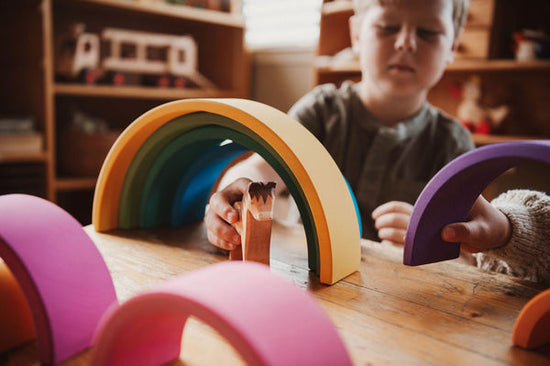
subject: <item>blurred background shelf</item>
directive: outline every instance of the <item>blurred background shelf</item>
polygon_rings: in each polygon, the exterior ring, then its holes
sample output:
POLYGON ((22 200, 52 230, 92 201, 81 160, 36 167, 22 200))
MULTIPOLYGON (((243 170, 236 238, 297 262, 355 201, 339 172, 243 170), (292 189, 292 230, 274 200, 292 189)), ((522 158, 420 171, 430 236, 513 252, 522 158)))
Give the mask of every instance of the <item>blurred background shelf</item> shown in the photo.
POLYGON ((337 0, 339 1, 331 1, 323 3, 322 12, 322 16, 343 14, 349 16, 350 13, 353 13, 352 1, 337 0))
MULTIPOLYGON (((537 139, 550 139, 550 59, 536 59, 532 61, 516 61, 513 49, 514 33, 530 28, 550 35, 550 2, 543 0, 471 0, 465 29, 460 38, 454 62, 448 65, 442 78, 428 93, 428 102, 455 117, 462 97, 457 92, 465 82, 474 77, 480 82, 482 98, 479 102, 485 107, 508 105, 510 112, 500 125, 489 134, 472 134, 473 141, 478 146, 502 142, 537 139)), ((315 84, 333 83, 339 85, 346 80, 359 81, 361 77, 360 63, 352 56, 349 19, 354 13, 351 0, 324 0, 321 14, 319 40, 313 65, 315 84)), ((543 164, 528 164, 518 167, 493 183, 486 193, 490 197, 509 188, 522 187, 542 190, 550 193, 550 167, 543 164)))
MULTIPOLYGON (((546 70, 550 69, 550 61, 546 60, 526 61, 520 61, 505 59, 478 60, 476 59, 460 59, 447 66, 446 72, 457 72, 470 71, 475 72, 480 71, 500 71, 505 72, 546 70)), ((360 66, 358 61, 332 61, 331 58, 323 57, 317 57, 315 61, 315 66, 316 72, 323 73, 357 73, 358 78, 360 74, 360 66)))
MULTIPOLYGON (((475 141, 485 145, 489 141, 508 141, 512 139, 550 138, 550 109, 547 104, 550 99, 550 60, 516 61, 512 49, 514 32, 524 29, 538 29, 550 34, 550 27, 546 19, 550 16, 550 3, 539 0, 528 0, 524 2, 517 0, 471 0, 467 23, 459 42, 459 46, 453 63, 449 64, 443 77, 428 94, 428 101, 451 115, 456 115, 460 98, 453 95, 453 91, 474 75, 479 78, 482 88, 482 103, 488 105, 505 104, 510 107, 511 112, 498 129, 493 132, 497 135, 483 138, 475 136, 475 141)), ((353 15, 352 2, 347 0, 325 0, 321 12, 319 40, 314 65, 315 84, 334 83, 338 85, 345 80, 359 81, 361 76, 359 61, 350 59, 351 40, 349 30, 349 17, 353 15)))
POLYGON ((38 153, 0 153, 0 164, 8 163, 27 162, 45 163, 48 159, 48 154, 45 152, 40 152, 38 153))
POLYGON ((204 9, 185 5, 181 5, 158 2, 145 2, 117 0, 59 0, 60 3, 74 3, 83 8, 88 7, 91 9, 100 8, 108 8, 120 11, 127 15, 140 14, 145 14, 149 15, 154 14, 166 18, 173 18, 197 21, 203 23, 215 24, 244 28, 244 19, 238 9, 223 11, 204 9))
POLYGON ((70 192, 70 191, 87 190, 94 189, 96 184, 97 178, 63 178, 61 177, 56 180, 56 187, 57 191, 70 192))
POLYGON ((525 136, 503 135, 485 134, 481 134, 473 133, 472 138, 476 146, 481 146, 496 143, 516 141, 537 140, 541 138, 532 136, 525 136))
POLYGON ((447 66, 446 72, 459 71, 500 71, 504 72, 525 71, 534 71, 539 70, 544 71, 550 69, 550 61, 546 60, 524 61, 520 61, 505 59, 476 60, 470 59, 460 59, 447 66))
POLYGON ((242 93, 242 91, 236 90, 204 89, 190 89, 180 88, 182 89, 152 87, 130 86, 91 85, 90 85, 55 83, 55 93, 59 95, 74 96, 129 98, 169 100, 191 98, 217 98, 240 97, 245 97, 247 93, 242 93))
MULTIPOLYGON (((89 223, 94 186, 99 170, 92 176, 70 175, 64 165, 70 139, 66 138, 67 131, 74 125, 74 115, 78 113, 91 120, 100 120, 107 123, 110 133, 118 133, 146 111, 162 103, 185 98, 249 98, 249 58, 244 42, 245 25, 239 0, 223 1, 218 4, 227 4, 226 8, 214 10, 157 2, 110 0, 24 0, 0 2, 0 20, 3 51, 0 55, 0 115, 31 115, 36 123, 36 131, 44 136, 44 152, 37 154, 0 154, 0 177, 7 183, 0 187, 4 193, 12 191, 32 192, 59 204, 85 224, 89 223), (197 45, 197 72, 216 86, 202 89, 194 86, 185 88, 142 86, 129 82, 125 85, 115 86, 102 83, 89 85, 73 80, 61 80, 56 72, 58 39, 76 24, 84 24, 87 33, 99 34, 106 28, 165 34, 175 36, 191 36, 197 45), (32 175, 36 185, 25 188, 32 175)), ((82 160, 83 166, 99 159, 94 154, 75 157, 82 160)))

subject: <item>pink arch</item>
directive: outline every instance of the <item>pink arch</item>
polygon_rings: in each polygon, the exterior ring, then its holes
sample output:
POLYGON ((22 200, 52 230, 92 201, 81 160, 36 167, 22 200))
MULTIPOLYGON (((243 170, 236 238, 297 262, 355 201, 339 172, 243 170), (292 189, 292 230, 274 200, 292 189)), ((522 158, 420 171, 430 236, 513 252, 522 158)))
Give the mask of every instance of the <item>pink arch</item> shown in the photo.
POLYGON ((109 272, 99 252, 78 221, 62 209, 50 202, 37 197, 19 194, 0 195, 0 255, 12 272, 25 296, 32 314, 36 331, 40 361, 44 364, 57 364, 90 346, 97 324, 106 310, 112 303, 116 303, 116 295, 109 272))
POLYGON ((224 262, 178 277, 148 292, 133 298, 117 308, 113 308, 105 315, 96 334, 91 363, 95 365, 143 365, 162 364, 179 358, 182 332, 188 317, 194 316, 211 326, 228 340, 248 364, 261 365, 351 365, 351 359, 331 322, 312 297, 294 285, 271 274, 268 268, 260 264, 248 262, 224 262))

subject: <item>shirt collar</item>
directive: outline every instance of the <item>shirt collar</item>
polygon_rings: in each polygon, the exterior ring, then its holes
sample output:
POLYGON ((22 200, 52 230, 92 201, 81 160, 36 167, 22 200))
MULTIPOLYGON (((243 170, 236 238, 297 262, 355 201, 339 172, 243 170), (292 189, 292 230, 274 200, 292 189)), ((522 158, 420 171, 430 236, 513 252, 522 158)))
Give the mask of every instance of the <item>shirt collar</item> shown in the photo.
POLYGON ((388 137, 389 139, 401 141, 416 135, 423 131, 429 122, 432 108, 428 102, 425 102, 417 113, 413 116, 397 123, 397 124, 391 127, 386 127, 366 109, 361 100, 357 88, 358 84, 356 84, 354 89, 356 96, 357 109, 355 108, 357 112, 355 116, 359 122, 360 125, 367 130, 372 131, 378 130, 378 132, 381 136, 388 137))

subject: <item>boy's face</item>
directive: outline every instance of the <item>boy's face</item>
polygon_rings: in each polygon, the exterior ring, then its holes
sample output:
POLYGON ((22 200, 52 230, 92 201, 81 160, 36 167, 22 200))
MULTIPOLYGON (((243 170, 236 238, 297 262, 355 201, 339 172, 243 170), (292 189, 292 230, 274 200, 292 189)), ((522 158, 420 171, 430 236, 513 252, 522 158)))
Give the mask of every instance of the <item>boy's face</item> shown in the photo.
POLYGON ((359 51, 362 75, 366 88, 380 97, 402 97, 425 94, 440 79, 447 63, 453 61, 454 47, 454 35, 452 15, 452 0, 395 0, 385 1, 385 5, 372 4, 352 25, 352 36, 354 40, 354 48, 359 51))

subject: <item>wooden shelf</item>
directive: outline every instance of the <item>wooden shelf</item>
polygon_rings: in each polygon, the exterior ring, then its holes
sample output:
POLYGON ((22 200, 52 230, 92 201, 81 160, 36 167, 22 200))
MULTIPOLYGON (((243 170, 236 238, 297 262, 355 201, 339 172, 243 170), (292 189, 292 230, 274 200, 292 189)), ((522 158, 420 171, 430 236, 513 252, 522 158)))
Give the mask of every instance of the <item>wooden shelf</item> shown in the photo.
MULTIPOLYGON (((131 0, 27 0, 3 2, 0 20, 11 35, 5 39, 0 75, 3 81, 0 92, 3 101, 2 114, 32 115, 38 128, 44 135, 45 152, 37 154, 0 154, 0 163, 24 164, 31 161, 44 165, 44 178, 40 185, 45 197, 67 209, 70 213, 90 210, 88 195, 94 191, 96 177, 79 177, 64 175, 60 157, 67 142, 61 138, 77 112, 91 119, 105 122, 107 128, 113 131, 123 130, 129 122, 159 104, 170 100, 193 98, 247 98, 249 86, 249 60, 244 41, 245 25, 244 18, 238 11, 239 5, 227 12, 161 2, 131 0), (197 69, 213 83, 214 87, 207 89, 183 89, 135 86, 85 85, 74 82, 55 82, 60 76, 56 71, 56 62, 63 62, 59 54, 59 41, 74 24, 84 24, 88 32, 99 36, 104 28, 115 28, 177 36, 187 35, 193 37, 197 45, 197 69)), ((76 158, 84 161, 96 153, 92 151, 76 158)), ((100 53, 100 59, 97 67, 101 69, 104 55, 100 53)))
POLYGON ((478 134, 472 134, 472 138, 476 146, 480 146, 485 145, 496 143, 517 141, 534 140, 541 140, 541 138, 539 137, 526 136, 504 135, 479 134, 478 134))
POLYGON ((48 156, 46 152, 42 152, 38 153, 26 153, 10 154, 0 153, 0 163, 20 163, 45 162, 48 160, 48 156))
MULTIPOLYGON (((462 99, 458 92, 473 75, 481 87, 480 105, 485 109, 506 105, 510 112, 494 131, 497 135, 472 134, 476 146, 513 141, 550 139, 550 128, 548 108, 550 60, 539 60, 528 62, 515 61, 511 48, 511 32, 515 29, 537 29, 547 21, 547 2, 536 0, 526 0, 521 3, 497 0, 470 0, 466 26, 461 36, 454 62, 448 65, 441 79, 430 89, 427 97, 430 104, 455 117, 462 99)), ((348 53, 352 43, 349 28, 349 21, 354 12, 351 0, 323 0, 319 26, 319 37, 313 67, 314 85, 331 83, 339 86, 343 81, 361 82, 361 64, 348 53)), ((536 181, 542 175, 533 173, 538 168, 522 167, 512 176, 492 184, 491 197, 501 190, 523 185, 550 192, 546 179, 538 186, 536 181)))
POLYGON ((65 192, 70 191, 89 190, 93 190, 96 184, 97 178, 89 177, 84 177, 82 178, 56 178, 55 185, 56 189, 60 192, 65 191, 65 192))
POLYGON ((358 61, 340 61, 334 62, 325 56, 318 56, 315 61, 315 67, 317 72, 328 73, 346 73, 355 72, 360 73, 360 66, 358 61))
POLYGON ((322 14, 325 15, 352 12, 354 11, 353 7, 352 2, 351 0, 345 0, 347 1, 341 0, 336 0, 338 1, 334 1, 328 2, 323 4, 322 9, 322 14))
MULTIPOLYGON (((460 59, 446 67, 446 72, 456 72, 469 71, 473 72, 490 71, 509 71, 550 70, 550 60, 544 60, 528 62, 521 62, 513 60, 486 60, 460 59)), ((322 73, 348 73, 355 72, 360 73, 360 66, 358 61, 341 61, 333 62, 325 56, 318 56, 315 62, 316 71, 322 73)))
POLYGON ((238 91, 232 90, 206 89, 186 89, 164 88, 133 86, 88 85, 78 84, 70 84, 56 83, 54 89, 55 93, 58 95, 98 97, 132 98, 168 100, 191 98, 216 98, 239 97, 247 97, 238 91))
POLYGON ((204 9, 182 5, 174 5, 163 3, 148 3, 134 2, 119 0, 58 0, 65 2, 87 4, 94 6, 106 7, 139 13, 153 14, 168 17, 196 21, 206 23, 229 26, 233 27, 244 28, 244 20, 242 16, 233 13, 204 9))
POLYGON ((522 62, 514 60, 505 60, 501 59, 487 60, 474 60, 460 59, 447 66, 446 71, 518 71, 541 70, 550 70, 550 60, 545 60, 526 62, 522 62))

